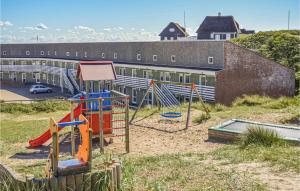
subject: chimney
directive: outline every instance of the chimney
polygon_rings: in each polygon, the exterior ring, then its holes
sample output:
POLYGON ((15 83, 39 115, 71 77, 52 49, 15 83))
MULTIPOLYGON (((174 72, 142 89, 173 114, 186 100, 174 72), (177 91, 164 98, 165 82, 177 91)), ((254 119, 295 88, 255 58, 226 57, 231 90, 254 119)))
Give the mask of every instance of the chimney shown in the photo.
POLYGON ((218 12, 218 16, 221 16, 221 12, 218 12))

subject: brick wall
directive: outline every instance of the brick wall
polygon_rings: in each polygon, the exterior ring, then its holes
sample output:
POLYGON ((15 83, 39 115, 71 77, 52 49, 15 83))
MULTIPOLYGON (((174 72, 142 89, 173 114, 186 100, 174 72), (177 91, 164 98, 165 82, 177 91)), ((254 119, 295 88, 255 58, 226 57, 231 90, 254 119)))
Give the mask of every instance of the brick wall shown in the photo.
POLYGON ((227 41, 224 45, 224 70, 217 72, 216 79, 216 93, 215 97, 217 102, 228 105, 237 97, 241 96, 244 94, 251 95, 256 94, 274 97, 287 96, 294 96, 295 82, 294 71, 280 64, 265 58, 252 51, 238 46, 227 41))

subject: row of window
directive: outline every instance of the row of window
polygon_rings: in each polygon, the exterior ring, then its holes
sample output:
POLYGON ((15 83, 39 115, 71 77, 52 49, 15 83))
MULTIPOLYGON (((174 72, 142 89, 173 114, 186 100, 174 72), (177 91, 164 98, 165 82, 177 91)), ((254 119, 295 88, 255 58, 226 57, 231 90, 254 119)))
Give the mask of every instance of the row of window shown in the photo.
MULTIPOLYGON (((36 83, 39 83, 40 81, 40 73, 33 72, 32 75, 32 79, 35 79, 36 83)), ((15 72, 11 72, 13 73, 9 73, 9 78, 15 81, 17 80, 17 76, 15 72)), ((49 82, 49 75, 45 74, 42 75, 43 80, 46 80, 48 84, 49 82)), ((22 82, 26 83, 26 77, 27 77, 26 73, 22 73, 22 82)), ((52 79, 52 84, 55 85, 55 77, 53 74, 52 79)), ((3 80, 3 72, 0 72, 0 80, 3 80)))
MULTIPOLYGON (((142 56, 139 52, 136 56, 136 60, 141 62, 142 56)), ((153 62, 157 62, 158 61, 158 57, 159 56, 155 55, 154 54, 152 58, 153 62)), ((171 55, 171 62, 176 62, 176 55, 171 55)), ((213 57, 208 57, 208 62, 209 64, 213 64, 213 57)), ((118 54, 116 52, 113 54, 113 58, 116 59, 118 58, 118 54)), ((105 59, 105 53, 102 52, 101 54, 101 58, 105 59)), ((66 52, 65 54, 68 58, 71 55, 70 52, 66 52)), ((43 56, 45 55, 45 51, 40 51, 40 55, 43 56)), ((30 50, 29 52, 28 49, 25 53, 28 57, 30 54, 30 50)), ((3 55, 7 55, 7 51, 3 51, 2 54, 3 55)), ((87 52, 84 52, 84 57, 87 57, 87 52)), ((49 56, 50 55, 50 51, 47 51, 47 55, 49 56)), ((75 55, 77 57, 78 57, 78 53, 76 50, 75 55)), ((54 55, 56 56, 57 55, 56 51, 54 51, 54 55)))

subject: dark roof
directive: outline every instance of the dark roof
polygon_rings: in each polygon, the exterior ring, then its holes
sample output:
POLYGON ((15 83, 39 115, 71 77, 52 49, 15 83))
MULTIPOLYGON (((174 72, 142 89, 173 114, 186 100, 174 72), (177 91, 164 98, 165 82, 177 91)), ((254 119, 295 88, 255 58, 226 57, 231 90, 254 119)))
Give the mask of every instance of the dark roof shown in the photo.
POLYGON ((182 35, 186 37, 190 35, 186 32, 186 29, 177 23, 173 22, 170 22, 162 31, 159 35, 160 36, 164 36, 169 33, 170 33, 169 30, 169 28, 174 27, 178 29, 178 31, 182 33, 182 35))
POLYGON ((206 16, 206 17, 202 23, 199 27, 196 33, 200 33, 219 32, 236 32, 240 33, 240 30, 239 25, 233 16, 206 16))

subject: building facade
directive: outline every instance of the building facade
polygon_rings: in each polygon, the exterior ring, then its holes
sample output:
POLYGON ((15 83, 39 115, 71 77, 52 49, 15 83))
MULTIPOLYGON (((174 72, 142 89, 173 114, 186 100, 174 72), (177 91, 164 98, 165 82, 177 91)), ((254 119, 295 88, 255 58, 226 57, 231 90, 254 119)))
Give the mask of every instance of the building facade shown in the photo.
MULTIPOLYGON (((273 96, 292 96, 294 91, 294 71, 255 54, 256 56, 249 56, 246 62, 244 55, 246 54, 253 55, 252 51, 237 46, 231 43, 222 41, 156 41, 154 42, 110 42, 88 43, 61 43, 29 44, 1 44, 1 69, 0 74, 1 80, 8 80, 18 82, 23 82, 34 83, 39 82, 59 86, 64 90, 70 91, 73 94, 84 89, 83 85, 79 83, 75 75, 80 60, 106 60, 113 61, 117 74, 118 79, 113 82, 113 88, 118 90, 131 96, 131 105, 138 104, 148 87, 151 79, 166 81, 185 83, 196 83, 197 87, 205 101, 229 104, 235 98, 244 94, 257 94, 273 96), (257 83, 261 83, 264 88, 253 90, 250 85, 245 88, 237 89, 234 94, 227 93, 233 91, 233 86, 229 85, 233 80, 236 83, 242 83, 240 79, 243 75, 239 67, 250 73, 247 84, 257 83), (253 67, 260 63, 265 63, 266 67, 261 70, 253 70, 253 67), (281 72, 269 73, 270 68, 280 69, 281 72), (234 75, 234 79, 229 75, 224 75, 231 71, 234 75), (236 52, 241 50, 243 54, 236 52), (253 79, 250 78, 252 73, 253 79), (261 75, 254 75, 257 73, 261 75)), ((177 98, 183 100, 188 99, 189 92, 187 88, 169 87, 171 91, 175 94, 177 98)), ((90 91, 97 91, 104 86, 108 87, 110 83, 104 84, 95 82, 89 85, 90 91)), ((150 94, 146 100, 148 104, 153 103, 153 95, 150 94)))

